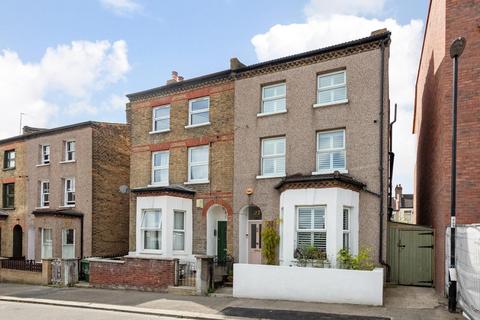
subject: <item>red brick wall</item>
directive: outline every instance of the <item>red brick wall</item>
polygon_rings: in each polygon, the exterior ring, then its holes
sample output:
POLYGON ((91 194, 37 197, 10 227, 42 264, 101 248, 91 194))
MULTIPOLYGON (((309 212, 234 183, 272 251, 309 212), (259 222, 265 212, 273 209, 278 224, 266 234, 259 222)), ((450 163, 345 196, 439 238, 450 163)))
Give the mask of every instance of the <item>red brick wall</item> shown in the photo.
POLYGON ((438 292, 443 293, 445 274, 445 232, 450 220, 451 120, 451 111, 452 61, 449 56, 449 48, 455 38, 462 36, 467 39, 467 46, 460 60, 459 79, 457 150, 457 224, 480 223, 480 164, 478 160, 480 153, 480 75, 480 0, 446 1, 432 2, 430 10, 419 79, 417 83, 416 118, 415 129, 418 139, 416 178, 415 182, 417 223, 433 226, 436 230, 435 253, 436 257, 435 268, 435 285, 438 292), (445 22, 437 20, 445 11, 445 22), (439 46, 438 41, 442 42, 443 46, 439 46), (425 78, 424 84, 421 77, 425 78))
POLYGON ((175 268, 176 260, 172 259, 168 260, 132 258, 125 258, 123 262, 101 261, 97 260, 90 261, 90 285, 97 287, 122 288, 149 291, 166 291, 169 286, 173 286, 175 282, 175 268))

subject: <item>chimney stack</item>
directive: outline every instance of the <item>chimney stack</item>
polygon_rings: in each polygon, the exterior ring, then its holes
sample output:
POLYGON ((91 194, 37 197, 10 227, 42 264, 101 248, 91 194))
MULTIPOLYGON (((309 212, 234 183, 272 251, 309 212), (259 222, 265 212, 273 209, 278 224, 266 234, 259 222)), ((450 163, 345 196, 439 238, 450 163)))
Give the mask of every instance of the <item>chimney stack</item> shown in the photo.
POLYGON ((232 70, 236 70, 240 68, 245 67, 245 66, 246 65, 239 61, 239 59, 235 57, 232 57, 230 60, 230 69, 232 70))
POLYGON ((177 71, 172 71, 171 75, 171 79, 167 80, 167 85, 170 84, 183 81, 184 79, 184 77, 183 76, 179 76, 177 71))
POLYGON ((383 28, 381 29, 375 30, 371 32, 371 36, 379 35, 384 33, 388 32, 387 28, 383 28))

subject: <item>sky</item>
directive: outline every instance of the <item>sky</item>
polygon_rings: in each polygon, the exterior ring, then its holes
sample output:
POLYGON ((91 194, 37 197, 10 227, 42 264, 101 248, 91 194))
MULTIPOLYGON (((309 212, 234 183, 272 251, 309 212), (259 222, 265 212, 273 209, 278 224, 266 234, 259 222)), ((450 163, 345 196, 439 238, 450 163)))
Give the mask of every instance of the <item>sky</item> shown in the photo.
POLYGON ((125 94, 163 85, 174 69, 186 79, 229 68, 230 57, 237 57, 246 65, 367 36, 374 30, 386 27, 392 32, 390 63, 390 97, 392 104, 398 103, 398 121, 394 128, 394 151, 396 155, 394 182, 402 184, 405 192, 412 192, 415 140, 411 132, 415 81, 429 0, 202 0, 161 0, 124 0, 40 1, 2 0, 0 4, 0 139, 20 133, 20 112, 25 126, 51 127, 89 120, 117 122, 125 122, 125 94))

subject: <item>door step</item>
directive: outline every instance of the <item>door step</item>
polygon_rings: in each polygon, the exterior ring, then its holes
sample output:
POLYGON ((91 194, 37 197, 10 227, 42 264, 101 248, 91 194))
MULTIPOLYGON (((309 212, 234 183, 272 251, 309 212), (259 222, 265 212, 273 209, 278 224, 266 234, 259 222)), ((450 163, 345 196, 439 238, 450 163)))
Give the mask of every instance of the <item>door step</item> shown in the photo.
POLYGON ((169 286, 168 289, 168 293, 170 293, 178 295, 183 295, 187 296, 196 295, 196 289, 195 287, 181 286, 169 286))

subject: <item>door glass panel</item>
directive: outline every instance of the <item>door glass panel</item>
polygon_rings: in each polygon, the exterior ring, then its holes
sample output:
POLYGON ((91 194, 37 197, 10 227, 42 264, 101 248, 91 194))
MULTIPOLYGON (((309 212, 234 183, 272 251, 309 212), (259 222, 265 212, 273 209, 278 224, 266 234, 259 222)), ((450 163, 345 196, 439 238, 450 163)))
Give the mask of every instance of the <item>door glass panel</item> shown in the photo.
POLYGON ((256 226, 255 224, 251 224, 250 227, 251 228, 250 233, 250 244, 252 249, 256 249, 257 245, 256 244, 256 239, 257 235, 256 230, 256 226))
POLYGON ((262 224, 260 224, 258 225, 259 235, 258 233, 259 240, 259 244, 258 248, 260 249, 262 246, 262 224))

